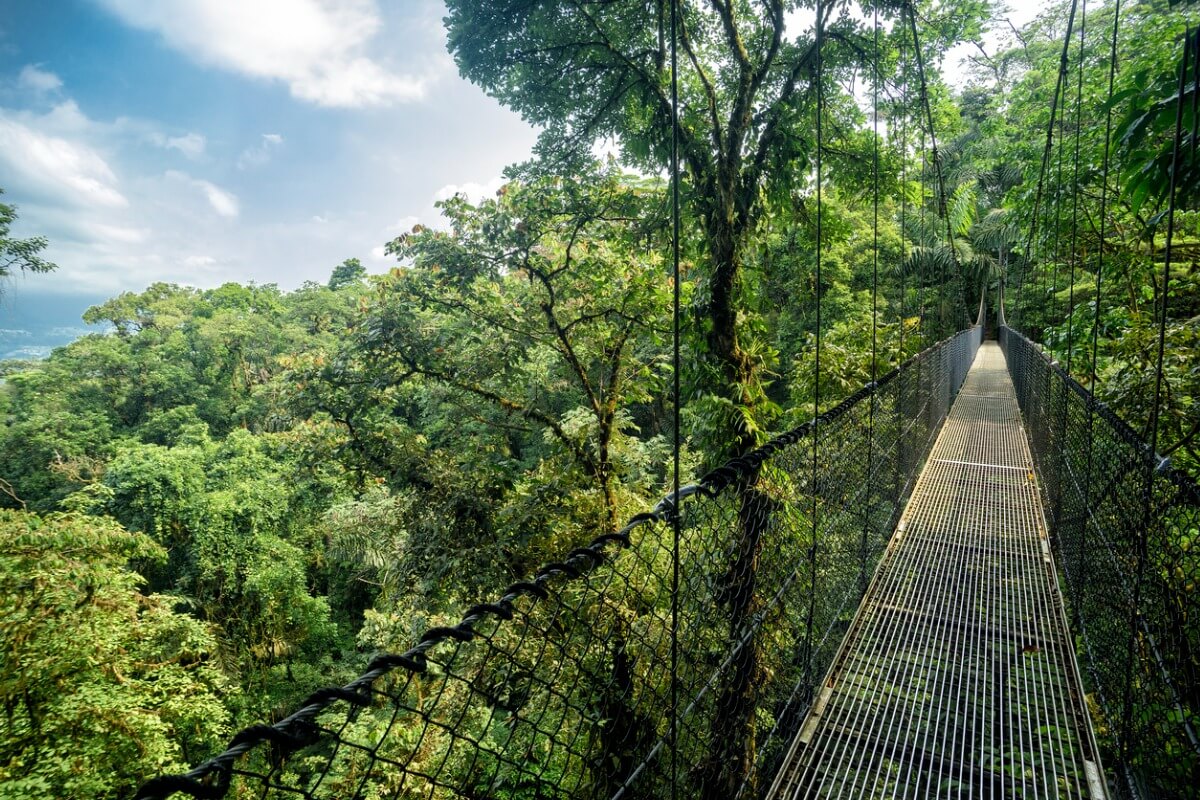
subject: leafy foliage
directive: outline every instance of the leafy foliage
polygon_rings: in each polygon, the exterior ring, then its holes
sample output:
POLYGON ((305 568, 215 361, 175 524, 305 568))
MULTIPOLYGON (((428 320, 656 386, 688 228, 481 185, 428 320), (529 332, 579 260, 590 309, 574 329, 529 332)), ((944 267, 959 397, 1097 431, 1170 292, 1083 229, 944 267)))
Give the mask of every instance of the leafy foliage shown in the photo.
POLYGON ((161 562, 167 553, 144 535, 127 532, 110 519, 72 514, 37 515, 0 509, 0 634, 6 656, 0 669, 0 696, 6 711, 0 718, 0 798, 121 797, 129 795, 149 773, 182 768, 209 752, 229 734, 230 715, 225 706, 231 686, 213 660, 218 646, 210 626, 177 609, 177 598, 140 593, 141 578, 127 567, 130 560, 161 562))
POLYGON ((39 273, 53 271, 58 265, 44 259, 39 255, 49 243, 45 237, 38 236, 25 239, 17 239, 10 235, 11 226, 17 219, 16 208, 10 204, 0 203, 0 280, 9 276, 15 271, 39 273))

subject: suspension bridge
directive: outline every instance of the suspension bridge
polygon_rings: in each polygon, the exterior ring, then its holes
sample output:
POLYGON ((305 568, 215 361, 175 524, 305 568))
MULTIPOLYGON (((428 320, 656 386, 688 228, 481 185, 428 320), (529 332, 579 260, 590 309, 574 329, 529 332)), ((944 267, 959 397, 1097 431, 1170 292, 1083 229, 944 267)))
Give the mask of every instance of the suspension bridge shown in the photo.
MULTIPOLYGON (((983 298, 974 324, 919 353, 822 414, 668 494, 657 506, 465 611, 457 624, 430 628, 406 652, 376 656, 358 680, 316 692, 289 716, 239 732, 224 751, 183 774, 152 777, 137 798, 615 798, 1038 797, 1191 797, 1200 783, 1200 607, 1194 588, 1200 577, 1200 489, 1101 403, 1047 352, 1006 321, 1003 284, 990 315, 983 298)), ((1200 82, 1200 39, 1184 59, 1194 58, 1200 82)), ((1054 106, 1065 84, 1065 54, 1054 106)), ((1170 276, 1170 236, 1163 284, 1170 276)))

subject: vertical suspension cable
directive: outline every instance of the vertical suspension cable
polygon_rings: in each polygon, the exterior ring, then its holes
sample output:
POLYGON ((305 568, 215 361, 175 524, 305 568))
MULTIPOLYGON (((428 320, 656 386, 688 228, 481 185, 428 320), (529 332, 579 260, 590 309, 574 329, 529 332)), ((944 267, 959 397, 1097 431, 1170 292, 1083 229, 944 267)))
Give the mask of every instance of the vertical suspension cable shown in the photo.
MULTIPOLYGON (((909 18, 918 73, 921 100, 927 121, 931 147, 931 158, 934 166, 938 192, 939 211, 945 224, 949 257, 955 274, 955 283, 959 285, 959 302, 965 299, 965 286, 963 282, 961 266, 958 262, 948 207, 946 189, 937 143, 935 127, 928 95, 928 89, 925 75, 923 54, 921 50, 916 23, 916 11, 907 0, 905 4, 909 11, 909 18)), ((941 270, 941 290, 939 294, 939 322, 944 322, 945 263, 941 270)), ((939 339, 952 331, 943 329, 939 334, 939 339)))
MULTIPOLYGON (((926 148, 925 144, 926 138, 925 130, 922 125, 920 149, 921 153, 920 186, 920 199, 918 207, 918 232, 922 239, 922 247, 924 238, 926 213, 925 204, 926 177, 927 167, 925 152, 926 148)), ((923 262, 918 275, 919 324, 922 335, 921 347, 924 348, 928 344, 925 328, 926 324, 925 281, 925 271, 923 262)))
MULTIPOLYGON (((879 190, 880 168, 879 133, 879 15, 876 6, 873 18, 873 60, 872 64, 873 80, 872 112, 873 124, 873 214, 872 233, 873 237, 872 256, 872 306, 871 363, 870 375, 872 385, 877 379, 877 337, 878 291, 879 231, 879 190)), ((870 450, 871 431, 874 403, 868 427, 868 449, 870 450)))
MULTIPOLYGON (((1079 162, 1082 112, 1082 90, 1086 35, 1086 0, 1082 0, 1080 12, 1077 91, 1074 126, 1074 145, 1072 171, 1072 206, 1070 239, 1063 243, 1067 251, 1064 256, 1069 262, 1069 287, 1066 314, 1067 341, 1066 346, 1066 374, 1070 376, 1073 350, 1073 322, 1075 269, 1078 247, 1079 162)), ((1055 397, 1054 386, 1058 386, 1058 407, 1054 422, 1049 427, 1050 435, 1056 440, 1054 472, 1056 476, 1049 489, 1051 509, 1050 520, 1053 540, 1061 547, 1061 531, 1067 419, 1067 401, 1066 384, 1055 383, 1053 371, 1047 370, 1048 396, 1053 403, 1055 397)), ((1058 245, 1062 238, 1060 212, 1063 201, 1062 167, 1065 136, 1066 105, 1064 102, 1060 122, 1059 151, 1059 185, 1057 194, 1055 238, 1056 244, 1055 275, 1053 292, 1057 294, 1057 278, 1061 267, 1058 245)))
MULTIPOLYGON (((1062 239, 1061 235, 1062 217, 1062 198, 1064 186, 1063 177, 1063 155, 1065 134, 1066 100, 1059 108, 1056 166, 1056 185, 1054 197, 1053 256, 1052 272, 1050 277, 1048 301, 1050 313, 1047 317, 1047 323, 1054 311, 1059 267, 1062 259, 1062 239)), ((1067 85, 1067 75, 1063 76, 1064 90, 1067 85)))
MULTIPOLYGON (((878 294, 879 220, 879 45, 879 14, 876 6, 873 17, 872 104, 873 134, 873 189, 871 346, 870 381, 871 389, 870 404, 868 409, 866 481, 869 488, 873 483, 872 479, 874 462, 873 443, 875 409, 877 398, 877 338, 878 294)), ((865 503, 861 550, 860 575, 860 594, 866 593, 868 533, 870 525, 871 503, 865 503)))
MULTIPOLYGON (((925 204, 927 175, 926 146, 926 129, 918 114, 915 121, 920 132, 920 143, 918 151, 921 157, 918 179, 919 187, 919 197, 917 209, 916 235, 920 238, 916 240, 917 246, 924 248, 926 221, 926 211, 925 204)), ((914 263, 919 266, 916 276, 917 283, 918 329, 920 336, 919 349, 923 349, 928 343, 926 327, 925 276, 925 265, 923 260, 914 259, 914 263)), ((905 29, 906 42, 910 32, 904 22, 908 6, 906 2, 901 8, 901 24, 905 29)), ((907 76, 908 65, 906 62, 906 82, 907 76)), ((917 45, 914 40, 913 44, 914 50, 917 45)))
MULTIPOLYGON (((1045 217, 1049 212, 1052 200, 1046 196, 1044 207, 1040 207, 1034 202, 1034 225, 1040 225, 1036 239, 1031 245, 1031 254, 1036 247, 1038 255, 1037 263, 1030 265, 1032 272, 1030 276, 1030 296, 1026 297, 1026 312, 1030 305, 1044 313, 1045 309, 1046 282, 1049 272, 1045 264, 1046 230, 1050 226, 1045 224, 1045 217)), ((1048 182, 1054 169, 1056 136, 1055 127, 1058 121, 1058 104, 1064 84, 1063 72, 1059 72, 1055 84, 1055 100, 1050 109, 1050 123, 1048 137, 1046 141, 1046 160, 1043 173, 1039 175, 1039 192, 1043 192, 1041 184, 1048 182)))
MULTIPOLYGON (((1151 453, 1156 455, 1161 413, 1160 405, 1164 372, 1165 337, 1169 305, 1170 271, 1172 262, 1179 173, 1182 167, 1183 109, 1187 77, 1193 50, 1192 33, 1189 26, 1185 37, 1184 54, 1181 66, 1177 98, 1177 111, 1169 185, 1166 240, 1164 246, 1164 262, 1162 276, 1162 301, 1159 319, 1154 397, 1151 408, 1150 437, 1151 453)), ((1200 52, 1196 58, 1200 62, 1200 52)))
POLYGON ((670 0, 671 122, 670 170, 671 174, 672 262, 673 293, 672 300, 673 412, 672 416, 673 438, 673 476, 672 483, 673 511, 671 517, 672 530, 671 623, 670 683, 671 705, 670 736, 671 740, 670 793, 672 800, 677 800, 678 768, 678 707, 679 615, 681 524, 680 504, 681 416, 680 266, 680 209, 679 140, 677 50, 678 0, 670 0))
POLYGON ((1032 260, 1033 243, 1038 224, 1038 219, 1046 175, 1048 171, 1053 152, 1054 126, 1058 113, 1059 102, 1064 83, 1078 1, 1073 0, 1068 17, 1067 29, 1060 58, 1059 72, 1054 92, 1044 148, 1030 224, 1030 231, 1025 250, 1024 266, 1018 289, 1018 303, 1019 321, 1024 327, 1025 321, 1025 286, 1029 281, 1029 272, 1032 260))
POLYGON ((1071 253, 1067 317, 1067 347, 1066 370, 1069 375, 1072 369, 1074 328, 1073 330, 1075 271, 1078 254, 1078 222, 1080 183, 1080 146, 1082 123, 1082 101, 1083 79, 1086 50, 1086 22, 1087 0, 1082 0, 1080 23, 1080 38, 1076 104, 1073 179, 1074 185, 1071 230, 1071 253))
POLYGON ((822 252, 823 218, 822 205, 823 157, 823 119, 824 105, 823 74, 824 0, 816 0, 815 57, 816 105, 816 197, 815 314, 816 334, 815 338, 811 476, 810 491, 812 496, 811 511, 811 539, 809 550, 810 599, 806 625, 807 663, 806 667, 807 685, 813 686, 813 630, 814 624, 817 574, 818 518, 818 494, 817 489, 820 409, 821 312, 822 252))
MULTIPOLYGON (((1106 102, 1104 145, 1101 172, 1100 222, 1097 265, 1095 278, 1089 378, 1089 401, 1087 405, 1087 456, 1084 480, 1084 507, 1091 509, 1092 481, 1094 468, 1095 442, 1094 430, 1096 406, 1095 396, 1097 375, 1098 343, 1103 297, 1103 273, 1107 234, 1108 188, 1111 151, 1112 116, 1112 98, 1114 94, 1121 6, 1121 0, 1115 0, 1113 23, 1110 44, 1109 75, 1106 102)), ((1088 524, 1082 525, 1076 576, 1076 583, 1081 589, 1085 567, 1088 524)), ((1081 614, 1080 603, 1077 599, 1072 605, 1074 615, 1078 621, 1081 614)))
MULTIPOLYGON (((1114 94, 1121 6, 1121 0, 1115 0, 1113 24, 1110 43, 1110 67, 1106 102, 1105 129, 1105 140, 1101 172, 1102 182, 1100 205, 1100 223, 1098 253, 1098 263, 1095 284, 1095 295, 1091 350, 1091 360, 1089 380, 1089 393, 1094 396, 1096 387, 1099 331, 1101 318, 1104 258, 1106 249, 1109 173, 1111 154, 1112 112, 1112 98, 1114 94)), ((1092 417, 1092 410, 1089 406, 1089 432, 1091 427, 1092 417)))
MULTIPOLYGON (((900 158, 900 238, 899 281, 900 363, 908 357, 906 336, 907 318, 907 271, 909 267, 907 223, 907 166, 908 160, 907 139, 908 86, 907 41, 901 19, 900 32, 900 106, 899 110, 900 134, 899 140, 900 158)), ((900 376, 896 382, 895 416, 897 429, 896 443, 894 498, 898 509, 902 493, 901 476, 904 472, 906 454, 903 418, 905 397, 905 380, 900 376)), ((920 366, 918 362, 917 368, 919 376, 920 366)), ((889 135, 893 132, 889 126, 889 135)))
POLYGON ((907 271, 908 267, 907 226, 907 111, 908 96, 907 75, 907 40, 901 25, 900 50, 901 81, 900 135, 900 162, 901 178, 900 234, 901 244, 899 277, 900 281, 900 362, 908 356, 905 341, 906 333, 907 271))

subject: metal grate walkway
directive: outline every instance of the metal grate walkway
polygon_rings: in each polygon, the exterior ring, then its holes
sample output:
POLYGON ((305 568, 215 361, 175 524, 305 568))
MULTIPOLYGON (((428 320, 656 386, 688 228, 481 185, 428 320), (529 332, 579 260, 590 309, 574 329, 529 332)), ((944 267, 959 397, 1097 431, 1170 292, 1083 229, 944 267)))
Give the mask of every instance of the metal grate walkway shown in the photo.
POLYGON ((1044 797, 1103 798, 1105 789, 1061 601, 1029 450, 1003 355, 995 342, 984 343, 938 438, 876 575, 816 700, 769 794, 773 800, 808 798, 1044 797))

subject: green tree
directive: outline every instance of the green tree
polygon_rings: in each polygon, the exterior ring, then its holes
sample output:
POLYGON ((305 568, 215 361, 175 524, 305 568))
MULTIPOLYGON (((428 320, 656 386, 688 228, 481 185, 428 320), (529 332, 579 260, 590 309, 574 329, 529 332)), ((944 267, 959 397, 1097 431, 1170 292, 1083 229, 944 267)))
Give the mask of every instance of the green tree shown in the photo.
POLYGON ((660 189, 636 185, 614 171, 600 172, 593 166, 577 177, 509 183, 499 198, 473 206, 460 196, 442 205, 453 226, 449 234, 427 229, 395 240, 391 252, 414 261, 414 268, 394 273, 381 287, 383 301, 370 311, 363 345, 383 364, 432 379, 473 404, 484 404, 509 418, 534 424, 562 448, 601 493, 605 527, 614 531, 618 523, 619 440, 630 432, 629 404, 648 401, 661 376, 668 284, 661 258, 660 189))
POLYGON ((213 625, 222 643, 214 650, 234 682, 255 687, 252 709, 232 711, 260 716, 275 704, 333 678, 331 658, 342 645, 326 596, 340 587, 338 565, 328 565, 316 523, 340 490, 337 463, 308 461, 306 421, 294 417, 290 389, 281 379, 287 354, 330 347, 355 310, 355 298, 313 285, 287 295, 272 286, 226 285, 206 291, 157 283, 141 293, 127 293, 91 309, 88 318, 112 322, 113 333, 86 336, 40 362, 13 364, 0 385, 0 477, 12 485, 13 493, 0 495, 3 503, 47 511, 66 509, 108 514, 164 545, 170 557, 138 564, 154 591, 173 593, 189 602, 191 615, 213 625))
MULTIPOLYGON (((704 377, 735 409, 726 439, 735 455, 757 444, 756 409, 764 399, 761 372, 765 356, 744 313, 754 292, 743 287, 743 273, 760 224, 768 215, 791 211, 793 191, 811 191, 818 43, 810 31, 797 36, 788 30, 788 15, 813 4, 775 0, 759 5, 743 0, 700 3, 680 2, 680 153, 689 183, 686 200, 699 229, 703 286, 696 294, 705 349, 716 373, 704 377)), ((448 4, 449 47, 464 75, 543 130, 539 143, 541 154, 557 163, 574 163, 598 138, 615 138, 629 164, 655 171, 667 163, 672 129, 668 53, 669 5, 662 2, 589 0, 531 3, 508 0, 451 0, 448 4)), ((871 51, 870 34, 837 2, 822 6, 824 89, 830 96, 848 96, 846 88, 871 51)), ((939 19, 927 45, 934 47, 976 31, 987 5, 957 3, 952 14, 939 19)), ((830 100, 831 116, 857 106, 830 100)), ((893 51, 902 26, 885 44, 893 51)))
POLYGON ((670 287, 662 261, 662 186, 594 164, 573 178, 543 177, 509 183, 498 196, 475 205, 458 196, 443 203, 450 231, 416 229, 390 246, 411 265, 376 278, 348 339, 334 350, 305 352, 288 359, 297 417, 309 421, 308 461, 341 463, 357 496, 335 505, 328 517, 331 551, 351 569, 354 581, 385 611, 441 614, 589 539, 643 507, 647 495, 662 491, 664 455, 662 389, 668 368, 663 340, 670 287))
POLYGON ((25 239, 18 239, 10 235, 10 228, 17 219, 16 206, 0 203, 0 280, 9 276, 15 271, 41 273, 57 269, 57 265, 38 256, 46 247, 48 243, 45 237, 37 236, 25 239))
MULTIPOLYGON (((234 673, 263 690, 274 685, 285 697, 311 689, 324 676, 308 675, 295 679, 293 666, 319 663, 332 651, 336 634, 326 599, 309 591, 308 535, 323 498, 311 496, 307 482, 295 480, 296 467, 273 452, 271 437, 237 429, 220 442, 211 440, 203 423, 183 426, 174 445, 126 444, 107 466, 92 506, 110 514, 130 529, 146 534, 170 553, 169 560, 147 568, 152 587, 192 599, 197 615, 213 624, 220 633, 223 654, 234 673)), ((271 691, 256 702, 261 706, 271 703, 271 691)))
POLYGON ((230 734, 229 715, 222 700, 233 688, 214 664, 216 641, 208 625, 175 610, 176 598, 140 593, 142 579, 126 566, 130 559, 160 563, 166 552, 144 535, 127 532, 110 519, 71 514, 38 515, 0 509, 0 642, 6 655, 0 663, 0 699, 6 711, 0 715, 0 798, 27 800, 73 797, 117 798, 129 796, 147 775, 183 769, 213 752, 230 734))
POLYGON ((334 291, 349 286, 361 284, 366 274, 366 270, 357 258, 349 258, 333 270, 327 285, 329 289, 334 291))

